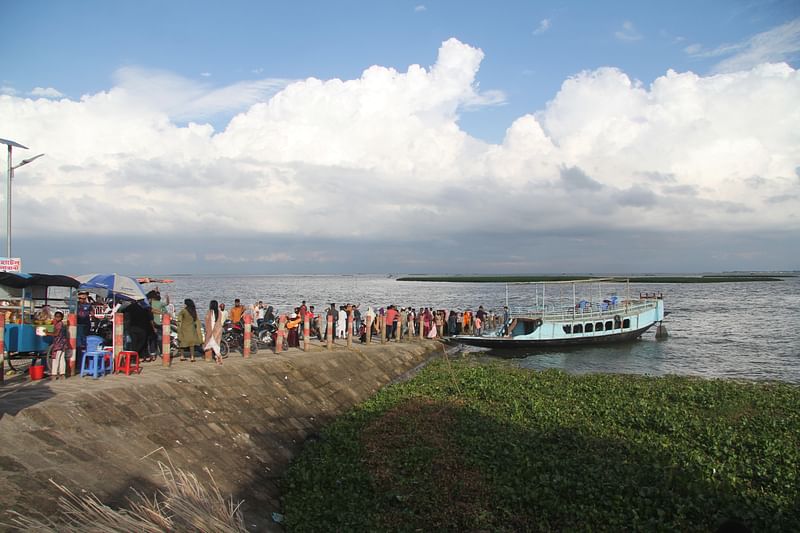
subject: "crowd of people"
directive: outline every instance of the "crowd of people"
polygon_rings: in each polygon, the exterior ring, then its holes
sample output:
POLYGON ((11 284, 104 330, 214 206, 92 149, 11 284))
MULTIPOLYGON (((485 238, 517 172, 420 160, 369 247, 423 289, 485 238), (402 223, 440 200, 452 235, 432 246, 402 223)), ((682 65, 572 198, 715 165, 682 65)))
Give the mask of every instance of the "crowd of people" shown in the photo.
MULTIPOLYGON (((223 364, 221 349, 223 327, 229 324, 242 324, 246 315, 250 316, 254 333, 268 328, 274 341, 280 315, 278 310, 262 301, 246 306, 237 297, 229 308, 222 302, 211 300, 204 311, 199 310, 194 300, 186 298, 179 310, 166 296, 163 300, 158 289, 147 292, 147 302, 125 302, 114 309, 113 302, 95 302, 85 290, 78 294, 77 320, 78 324, 78 369, 87 334, 103 335, 107 342, 111 342, 113 314, 117 310, 124 315, 125 349, 136 351, 144 362, 155 360, 161 356, 163 319, 167 314, 177 333, 177 357, 182 361, 194 362, 200 357, 213 360, 219 365, 223 364)), ((285 346, 298 348, 304 337, 304 322, 308 318, 310 339, 325 341, 329 332, 334 339, 345 339, 349 334, 365 343, 368 337, 381 338, 381 324, 387 340, 409 337, 439 338, 456 335, 482 335, 492 328, 508 324, 508 310, 504 309, 502 314, 484 310, 482 305, 475 311, 468 309, 461 311, 437 309, 433 307, 399 307, 393 304, 377 308, 370 306, 364 309, 358 304, 327 304, 320 308, 303 301, 285 313, 285 346)), ((62 315, 55 329, 54 352, 63 354, 67 352, 62 315)), ((60 357, 55 372, 63 375, 60 357)))

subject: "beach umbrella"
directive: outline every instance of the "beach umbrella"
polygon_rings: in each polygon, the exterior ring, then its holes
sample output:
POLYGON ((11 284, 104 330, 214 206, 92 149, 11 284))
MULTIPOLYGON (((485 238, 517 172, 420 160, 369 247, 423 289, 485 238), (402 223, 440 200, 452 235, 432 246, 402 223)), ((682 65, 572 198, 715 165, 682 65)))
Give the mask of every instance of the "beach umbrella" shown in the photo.
POLYGON ((94 273, 74 277, 81 283, 79 288, 92 291, 104 298, 110 296, 115 299, 124 299, 137 301, 146 300, 146 295, 143 288, 136 279, 131 277, 117 274, 104 274, 94 273))

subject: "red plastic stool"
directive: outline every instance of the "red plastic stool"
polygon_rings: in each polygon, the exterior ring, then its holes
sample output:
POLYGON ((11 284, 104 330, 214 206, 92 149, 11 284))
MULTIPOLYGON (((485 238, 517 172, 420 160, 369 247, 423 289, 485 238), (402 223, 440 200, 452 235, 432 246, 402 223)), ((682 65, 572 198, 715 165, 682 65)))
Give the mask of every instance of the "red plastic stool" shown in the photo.
POLYGON ((139 354, 135 351, 120 351, 118 354, 115 367, 115 371, 118 373, 124 371, 126 375, 130 375, 131 372, 140 373, 141 371, 139 360, 139 354))

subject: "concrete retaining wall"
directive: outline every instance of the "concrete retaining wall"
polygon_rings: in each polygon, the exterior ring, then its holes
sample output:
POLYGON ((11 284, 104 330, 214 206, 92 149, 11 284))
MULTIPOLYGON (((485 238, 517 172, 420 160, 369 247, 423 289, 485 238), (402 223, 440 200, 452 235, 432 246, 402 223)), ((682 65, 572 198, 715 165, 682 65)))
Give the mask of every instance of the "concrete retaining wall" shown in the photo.
POLYGON ((6 386, 0 389, 0 508, 19 511, 55 509, 58 492, 48 480, 52 479, 75 491, 86 490, 113 506, 124 505, 132 486, 152 493, 161 482, 154 460, 168 461, 205 479, 203 467, 209 468, 223 493, 245 501, 246 516, 253 529, 271 529, 270 514, 280 509, 276 481, 309 434, 425 361, 435 346, 427 341, 325 351, 318 347, 307 353, 294 350, 279 356, 261 353, 246 360, 234 353, 222 366, 201 362, 175 362, 171 368, 161 368, 160 362, 148 364, 140 376, 115 375, 95 380, 89 377, 47 382, 28 382, 17 388, 6 386))

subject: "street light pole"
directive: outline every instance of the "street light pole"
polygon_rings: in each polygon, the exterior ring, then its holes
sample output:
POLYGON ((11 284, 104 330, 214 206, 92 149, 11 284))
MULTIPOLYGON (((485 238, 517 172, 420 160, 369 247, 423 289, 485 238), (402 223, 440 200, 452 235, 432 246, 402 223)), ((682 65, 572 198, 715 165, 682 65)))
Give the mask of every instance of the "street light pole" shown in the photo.
POLYGON ((29 148, 13 141, 5 139, 0 139, 0 144, 4 144, 8 146, 7 167, 6 200, 6 257, 11 259, 11 206, 12 184, 14 170, 31 162, 38 158, 45 154, 39 154, 31 158, 23 159, 18 165, 14 166, 12 160, 12 148, 15 147, 25 149, 29 148))

